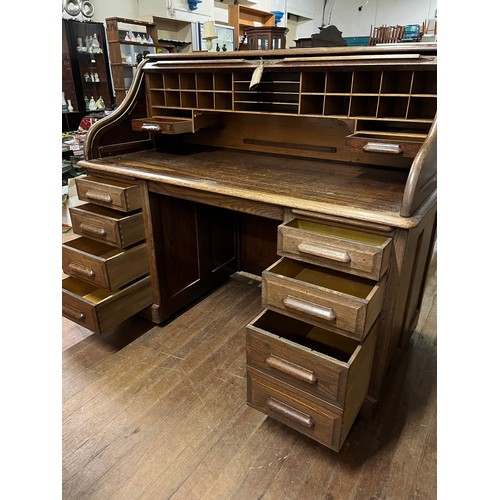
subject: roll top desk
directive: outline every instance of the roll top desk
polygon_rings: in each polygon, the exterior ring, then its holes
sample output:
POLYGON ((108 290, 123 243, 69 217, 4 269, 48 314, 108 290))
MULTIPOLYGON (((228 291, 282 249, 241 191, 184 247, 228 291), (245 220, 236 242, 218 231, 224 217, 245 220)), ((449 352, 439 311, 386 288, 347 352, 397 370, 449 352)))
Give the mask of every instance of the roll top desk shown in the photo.
POLYGON ((89 129, 82 165, 89 174, 78 182, 78 196, 87 203, 74 208, 71 221, 80 238, 63 246, 63 269, 69 276, 63 285, 63 314, 99 334, 139 312, 155 323, 162 323, 239 271, 253 274, 262 280, 262 312, 246 327, 248 404, 338 452, 361 408, 368 411, 382 397, 385 380, 416 325, 435 237, 436 223, 436 162, 437 56, 435 46, 360 47, 151 55, 140 64, 132 87, 118 110, 89 129))

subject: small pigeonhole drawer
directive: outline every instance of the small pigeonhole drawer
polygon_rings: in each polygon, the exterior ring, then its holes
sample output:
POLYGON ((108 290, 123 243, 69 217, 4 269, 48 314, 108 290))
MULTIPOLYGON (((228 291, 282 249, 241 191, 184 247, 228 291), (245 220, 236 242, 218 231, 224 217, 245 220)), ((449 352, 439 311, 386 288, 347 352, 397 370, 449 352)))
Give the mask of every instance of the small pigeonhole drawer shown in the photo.
POLYGON ((386 277, 384 276, 378 283, 369 280, 286 258, 282 258, 262 272, 262 302, 265 307, 306 322, 361 340, 365 338, 380 312, 384 296, 386 277))
POLYGON ((80 200, 115 209, 120 211, 129 212, 140 209, 142 205, 141 191, 139 185, 130 182, 113 179, 94 176, 89 176, 76 179, 76 185, 78 197, 80 200))
POLYGON ((73 277, 68 277, 62 280, 62 314, 67 318, 96 333, 101 334, 132 316, 153 303, 152 298, 151 281, 149 276, 146 276, 115 292, 108 291, 86 282, 73 277))
POLYGON ((193 125, 193 120, 189 118, 175 117, 165 117, 157 116, 157 117, 137 119, 131 120, 132 130, 144 132, 153 132, 165 134, 175 134, 190 133, 194 132, 193 125))
POLYGON ((62 246, 62 260, 63 270, 66 274, 83 280, 110 291, 115 290, 148 273, 149 269, 146 244, 140 243, 125 250, 114 247, 104 243, 83 237, 66 242, 62 246))
POLYGON ((294 219, 286 223, 280 225, 278 229, 278 254, 282 256, 372 279, 377 280, 387 271, 391 250, 391 238, 387 236, 310 221, 298 219, 294 219))
POLYGON ((125 248, 136 243, 143 240, 145 236, 143 216, 142 212, 137 212, 128 214, 89 203, 70 208, 70 213, 74 232, 79 235, 83 236, 121 248, 125 248))
POLYGON ((257 369, 343 409, 353 404, 353 387, 357 392, 356 401, 363 400, 367 391, 376 338, 377 322, 373 327, 366 339, 362 344, 355 340, 324 329, 280 314, 266 309, 247 326, 247 365, 257 369))
POLYGON ((421 148, 426 135, 416 134, 399 134, 379 133, 370 131, 368 132, 357 132, 346 137, 346 149, 354 152, 375 153, 390 155, 399 155, 403 157, 414 158, 421 148))

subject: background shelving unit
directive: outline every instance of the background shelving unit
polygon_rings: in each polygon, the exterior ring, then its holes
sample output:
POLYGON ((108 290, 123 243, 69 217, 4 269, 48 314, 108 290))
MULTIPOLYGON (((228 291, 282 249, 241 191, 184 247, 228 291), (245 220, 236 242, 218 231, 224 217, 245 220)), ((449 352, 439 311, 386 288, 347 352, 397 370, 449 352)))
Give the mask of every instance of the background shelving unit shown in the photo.
POLYGON ((62 19, 62 89, 65 93, 65 98, 71 100, 73 112, 63 112, 62 123, 63 131, 76 130, 82 118, 91 111, 85 108, 85 96, 89 99, 93 97, 96 102, 102 95, 106 110, 111 110, 114 104, 109 63, 104 26, 100 23, 88 21, 84 22, 62 19), (102 53, 91 53, 86 50, 85 41, 86 37, 92 37, 96 34, 102 53), (98 80, 91 78, 94 74, 98 74, 98 80))
POLYGON ((190 41, 171 39, 159 39, 158 34, 159 30, 157 24, 149 21, 135 20, 124 18, 114 17, 106 19, 106 30, 111 64, 111 68, 116 104, 120 104, 126 96, 132 82, 138 63, 148 53, 177 52, 190 45, 190 41), (154 43, 143 43, 125 40, 126 35, 129 30, 136 36, 142 34, 146 40, 151 38, 154 43))
POLYGON ((234 27, 234 43, 235 49, 241 48, 242 49, 247 47, 240 47, 240 37, 244 36, 245 32, 244 33, 245 28, 254 27, 256 22, 265 27, 275 27, 275 18, 274 13, 263 11, 242 5, 228 5, 228 25, 234 27))

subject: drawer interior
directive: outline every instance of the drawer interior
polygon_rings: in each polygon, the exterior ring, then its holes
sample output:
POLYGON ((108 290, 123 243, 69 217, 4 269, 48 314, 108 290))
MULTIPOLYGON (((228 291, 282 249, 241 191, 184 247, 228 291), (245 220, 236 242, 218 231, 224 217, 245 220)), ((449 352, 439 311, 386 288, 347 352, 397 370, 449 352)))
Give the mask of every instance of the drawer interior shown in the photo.
POLYGON ((336 334, 332 332, 280 314, 273 311, 267 310, 253 323, 253 326, 266 332, 301 345, 315 351, 325 354, 342 362, 348 363, 359 345, 359 343, 353 339, 336 334))
POLYGON ((304 263, 285 258, 272 265, 267 271, 300 281, 364 299, 368 297, 372 291, 374 286, 371 281, 357 276, 348 275, 325 268, 304 263))
POLYGON ((125 219, 134 213, 132 212, 124 213, 105 207, 99 205, 89 204, 83 204, 72 208, 74 210, 88 212, 96 215, 118 220, 125 219))
POLYGON ((107 186, 112 186, 120 188, 130 188, 137 187, 137 185, 129 182, 115 179, 98 177, 94 176, 87 176, 81 179, 82 182, 90 182, 95 183, 100 185, 95 187, 103 189, 107 186))
POLYGON ((62 287, 69 292, 76 295, 93 304, 98 304, 115 293, 97 287, 91 284, 75 278, 70 277, 62 280, 62 287))
POLYGON ((66 242, 64 246, 89 254, 93 256, 100 257, 104 259, 109 259, 124 252, 123 250, 106 244, 99 241, 91 240, 87 238, 77 238, 77 239, 66 242))
POLYGON ((382 245, 387 241, 387 237, 357 230, 349 229, 308 221, 298 219, 294 219, 286 224, 286 226, 302 230, 309 231, 323 235, 336 237, 356 241, 362 243, 374 245, 382 245))
POLYGON ((397 141, 408 142, 423 143, 427 135, 407 134, 395 134, 379 132, 357 132, 347 137, 349 138, 356 138, 385 141, 397 141))

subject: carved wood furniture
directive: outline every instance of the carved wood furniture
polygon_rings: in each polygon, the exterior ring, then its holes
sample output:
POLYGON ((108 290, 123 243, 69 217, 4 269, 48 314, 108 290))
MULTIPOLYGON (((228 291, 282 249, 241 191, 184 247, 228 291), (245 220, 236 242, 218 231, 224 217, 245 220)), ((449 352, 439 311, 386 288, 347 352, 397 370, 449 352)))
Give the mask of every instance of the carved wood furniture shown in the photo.
MULTIPOLYGON (((78 181, 81 199, 90 198, 80 229, 90 239, 72 249, 72 253, 97 253, 100 261, 115 253, 93 248, 94 242, 137 253, 133 265, 117 250, 116 257, 124 258, 124 280, 119 270, 100 281, 83 268, 87 261, 75 259, 65 266, 67 273, 104 288, 83 293, 115 300, 113 289, 135 299, 121 308, 119 296, 113 306, 97 312, 99 332, 107 325, 105 317, 125 319, 139 309, 155 323, 163 322, 236 272, 243 271, 262 276, 262 313, 247 326, 247 370, 248 404, 333 449, 339 451, 362 405, 366 411, 382 398, 385 380, 416 325, 427 271, 435 238, 436 216, 436 53, 434 47, 381 47, 360 47, 154 55, 141 63, 131 89, 119 111, 93 125, 87 136, 84 162, 89 178, 78 181), (262 70, 261 78, 251 79, 262 70)), ((65 292, 65 315, 87 326, 77 311, 76 285, 65 292)))
POLYGON ((277 27, 253 27, 245 28, 244 31, 248 47, 248 50, 269 50, 286 49, 286 36, 287 28, 277 27))

